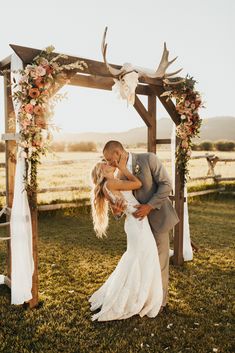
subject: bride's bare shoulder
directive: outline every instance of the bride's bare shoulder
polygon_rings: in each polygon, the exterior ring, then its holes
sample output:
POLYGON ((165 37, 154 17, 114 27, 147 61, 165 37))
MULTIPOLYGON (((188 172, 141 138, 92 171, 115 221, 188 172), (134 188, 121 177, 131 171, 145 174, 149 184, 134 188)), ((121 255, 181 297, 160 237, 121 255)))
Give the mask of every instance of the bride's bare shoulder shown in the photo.
POLYGON ((110 196, 110 193, 115 196, 119 196, 122 194, 118 191, 117 186, 118 184, 119 186, 119 179, 109 179, 111 180, 107 180, 104 184, 103 188, 104 194, 110 196))

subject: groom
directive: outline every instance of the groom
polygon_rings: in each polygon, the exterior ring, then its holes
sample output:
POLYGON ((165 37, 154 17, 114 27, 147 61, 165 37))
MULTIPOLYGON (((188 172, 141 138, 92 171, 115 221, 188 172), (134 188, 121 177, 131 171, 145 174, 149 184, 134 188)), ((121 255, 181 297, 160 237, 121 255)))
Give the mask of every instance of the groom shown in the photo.
MULTIPOLYGON (((154 153, 145 153, 137 154, 126 151, 120 142, 111 140, 104 145, 103 152, 104 157, 108 164, 115 166, 120 161, 121 155, 125 156, 128 169, 141 180, 142 186, 140 189, 133 191, 135 198, 139 201, 140 205, 136 205, 136 212, 132 214, 137 218, 141 219, 147 216, 157 245, 161 269, 163 290, 162 312, 168 301, 169 260, 169 230, 173 228, 179 221, 177 214, 173 207, 171 202, 168 198, 171 192, 172 188, 170 179, 164 166, 154 153)), ((124 204, 120 201, 111 206, 112 211, 115 216, 120 216, 124 209, 124 204)))

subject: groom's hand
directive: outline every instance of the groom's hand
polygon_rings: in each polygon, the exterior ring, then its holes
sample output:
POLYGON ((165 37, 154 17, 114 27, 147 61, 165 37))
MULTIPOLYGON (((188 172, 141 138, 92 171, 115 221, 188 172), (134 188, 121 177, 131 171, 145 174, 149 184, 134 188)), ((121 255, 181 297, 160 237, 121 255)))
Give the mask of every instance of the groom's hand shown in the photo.
POLYGON ((152 209, 153 211, 153 207, 151 205, 147 204, 143 204, 141 205, 137 205, 133 207, 137 208, 137 212, 136 210, 133 214, 134 217, 139 219, 140 220, 141 220, 149 214, 152 209))

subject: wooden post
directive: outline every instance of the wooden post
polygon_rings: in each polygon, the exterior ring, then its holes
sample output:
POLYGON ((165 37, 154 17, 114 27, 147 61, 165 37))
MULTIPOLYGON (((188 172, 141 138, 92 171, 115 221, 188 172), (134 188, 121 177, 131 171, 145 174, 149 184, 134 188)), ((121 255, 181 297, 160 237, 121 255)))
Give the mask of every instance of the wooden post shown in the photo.
MULTIPOLYGON (((12 208, 14 189, 15 178, 16 158, 16 140, 6 140, 5 143, 6 152, 5 153, 6 181, 6 203, 9 208, 12 208)), ((16 129, 16 123, 13 104, 11 95, 10 78, 10 73, 6 73, 4 76, 4 91, 5 105, 4 103, 5 109, 5 133, 15 133, 16 129)), ((7 276, 11 279, 11 254, 10 239, 7 242, 7 276)), ((10 237, 10 226, 8 226, 8 233, 10 237)), ((11 216, 7 216, 7 220, 8 222, 11 216)))
POLYGON ((156 113, 156 96, 154 95, 150 95, 152 96, 148 96, 148 112, 151 118, 150 125, 149 127, 148 125, 148 145, 147 143, 148 148, 148 152, 151 152, 156 153, 156 130, 157 126, 156 113))
MULTIPOLYGON (((184 188, 176 166, 175 171, 175 208, 177 212, 178 216, 180 220, 178 224, 174 227, 174 250, 173 263, 178 266, 183 265, 184 261, 183 256, 183 235, 184 213, 184 188)), ((179 143, 179 140, 176 136, 176 149, 179 143)))
MULTIPOLYGON (((31 215, 32 229, 32 239, 33 253, 34 267, 34 271, 32 281, 32 298, 29 303, 30 308, 33 308, 37 306, 39 301, 38 294, 39 283, 38 276, 38 219, 37 198, 37 193, 33 191, 32 195, 28 195, 31 215)), ((32 162, 31 168, 36 168, 37 170, 37 164, 32 162)))

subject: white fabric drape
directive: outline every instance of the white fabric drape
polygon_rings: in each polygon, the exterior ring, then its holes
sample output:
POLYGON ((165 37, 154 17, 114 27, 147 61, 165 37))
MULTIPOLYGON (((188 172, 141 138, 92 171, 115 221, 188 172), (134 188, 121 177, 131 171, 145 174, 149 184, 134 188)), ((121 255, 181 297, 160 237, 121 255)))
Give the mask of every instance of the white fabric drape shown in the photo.
MULTIPOLYGON (((24 179, 26 168, 24 153, 23 149, 19 145, 18 150, 15 177, 14 196, 10 220, 11 244, 11 304, 22 304, 26 301, 32 299, 32 295, 31 291, 32 287, 32 276, 34 271, 34 267, 32 245, 32 228, 30 210, 28 202, 27 192, 24 189, 24 179)), ((11 60, 11 71, 22 69, 23 65, 19 57, 15 54, 13 54, 11 60)), ((18 83, 21 75, 13 72, 11 78, 12 82, 14 77, 15 83, 18 83)), ((13 101, 14 108, 16 117, 18 114, 20 104, 13 101)), ((19 88, 12 86, 12 95, 14 90, 19 88)))
MULTIPOLYGON (((187 186, 185 185, 184 193, 186 198, 186 202, 184 204, 184 222, 183 229, 184 227, 183 242, 183 255, 184 261, 191 261, 193 258, 193 252, 191 244, 190 234, 189 221, 188 209, 187 192, 187 186)), ((173 190, 175 194, 175 151, 176 145, 175 147, 176 139, 175 140, 176 132, 176 128, 174 122, 172 127, 171 146, 171 154, 172 172, 173 190)), ((170 256, 174 255, 173 254, 173 250, 170 250, 170 256)))

